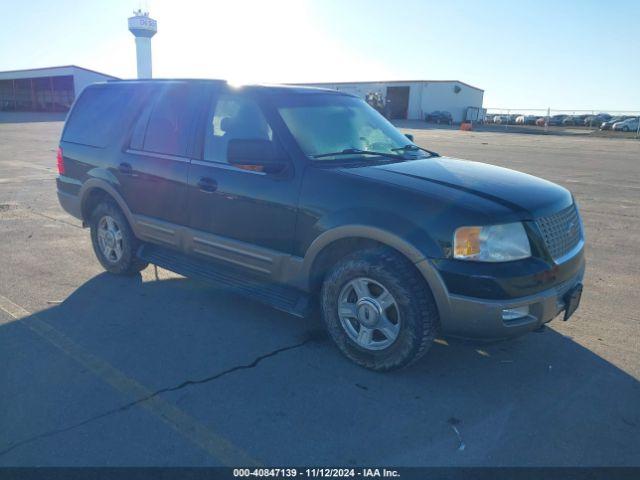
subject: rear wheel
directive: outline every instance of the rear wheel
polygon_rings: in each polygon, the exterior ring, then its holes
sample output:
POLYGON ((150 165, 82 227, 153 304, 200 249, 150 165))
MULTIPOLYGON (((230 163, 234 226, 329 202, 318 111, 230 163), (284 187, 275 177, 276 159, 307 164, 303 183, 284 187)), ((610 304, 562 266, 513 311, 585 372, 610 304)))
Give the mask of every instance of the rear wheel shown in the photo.
POLYGON ((321 303, 323 319, 332 338, 342 353, 357 364, 376 371, 388 371, 404 367, 416 361, 427 352, 435 337, 438 326, 438 315, 436 306, 428 286, 410 262, 399 254, 389 249, 373 249, 355 253, 338 263, 325 278, 321 293, 321 303))
POLYGON ((132 231, 123 212, 112 202, 106 201, 99 203, 92 213, 90 220, 91 237, 95 254, 104 268, 111 273, 125 275, 132 275, 144 269, 149 264, 137 258, 136 253, 139 243, 132 231))

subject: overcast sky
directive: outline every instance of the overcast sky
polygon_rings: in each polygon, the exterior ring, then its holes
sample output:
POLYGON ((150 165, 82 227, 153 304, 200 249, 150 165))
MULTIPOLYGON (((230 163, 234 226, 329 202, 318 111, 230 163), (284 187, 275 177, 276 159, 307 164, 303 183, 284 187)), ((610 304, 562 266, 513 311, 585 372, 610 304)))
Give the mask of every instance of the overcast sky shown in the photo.
POLYGON ((158 23, 158 33, 152 41, 154 77, 190 77, 223 78, 238 82, 308 82, 364 80, 457 79, 486 90, 484 107, 523 109, 536 108, 616 110, 640 110, 640 1, 570 0, 501 1, 353 0, 298 0, 226 1, 152 0, 18 1, 4 0, 5 21, 0 32, 0 70, 74 64, 125 78, 135 77, 135 53, 133 36, 127 31, 127 18, 134 8, 146 5, 158 23))

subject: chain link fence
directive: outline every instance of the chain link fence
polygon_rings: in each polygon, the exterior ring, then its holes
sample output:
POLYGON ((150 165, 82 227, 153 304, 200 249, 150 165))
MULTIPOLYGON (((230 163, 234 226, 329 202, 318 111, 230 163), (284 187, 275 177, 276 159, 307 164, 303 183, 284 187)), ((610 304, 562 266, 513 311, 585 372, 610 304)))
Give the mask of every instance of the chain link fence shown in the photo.
POLYGON ((620 132, 624 132, 623 136, 634 136, 640 139, 640 111, 586 110, 533 109, 517 109, 487 108, 482 123, 506 129, 520 127, 549 130, 554 129, 571 131, 594 132, 611 132, 611 135, 616 135, 620 132))

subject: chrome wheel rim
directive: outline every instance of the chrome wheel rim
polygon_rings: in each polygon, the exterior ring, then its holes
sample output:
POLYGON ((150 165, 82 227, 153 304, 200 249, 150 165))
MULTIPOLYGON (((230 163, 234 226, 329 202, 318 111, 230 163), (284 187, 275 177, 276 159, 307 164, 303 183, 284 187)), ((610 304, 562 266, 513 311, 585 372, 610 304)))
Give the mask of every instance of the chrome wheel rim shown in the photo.
POLYGON ((362 348, 369 350, 381 350, 389 347, 398 337, 400 331, 401 321, 399 308, 395 299, 388 289, 378 282, 367 277, 359 277, 348 282, 341 290, 338 302, 338 315, 342 326, 349 338, 362 348))
POLYGON ((116 263, 122 258, 123 252, 123 239, 122 230, 117 222, 113 217, 106 215, 101 218, 98 224, 97 235, 98 243, 102 254, 110 263, 116 263))

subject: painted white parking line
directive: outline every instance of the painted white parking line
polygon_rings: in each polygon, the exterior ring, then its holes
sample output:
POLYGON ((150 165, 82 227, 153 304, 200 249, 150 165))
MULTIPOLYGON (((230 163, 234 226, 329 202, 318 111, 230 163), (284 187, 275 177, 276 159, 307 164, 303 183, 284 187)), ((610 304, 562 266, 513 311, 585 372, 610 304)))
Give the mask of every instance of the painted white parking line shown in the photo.
MULTIPOLYGON (((129 401, 149 398, 138 405, 150 412, 192 443, 205 451, 225 466, 259 466, 258 462, 222 436, 205 427, 194 418, 172 404, 157 396, 150 390, 72 340, 48 323, 32 315, 25 309, 0 294, 0 309, 6 313, 15 321, 26 327, 89 370, 96 376, 119 392, 129 401)), ((9 323, 4 321, 0 317, 0 323, 9 323)))

